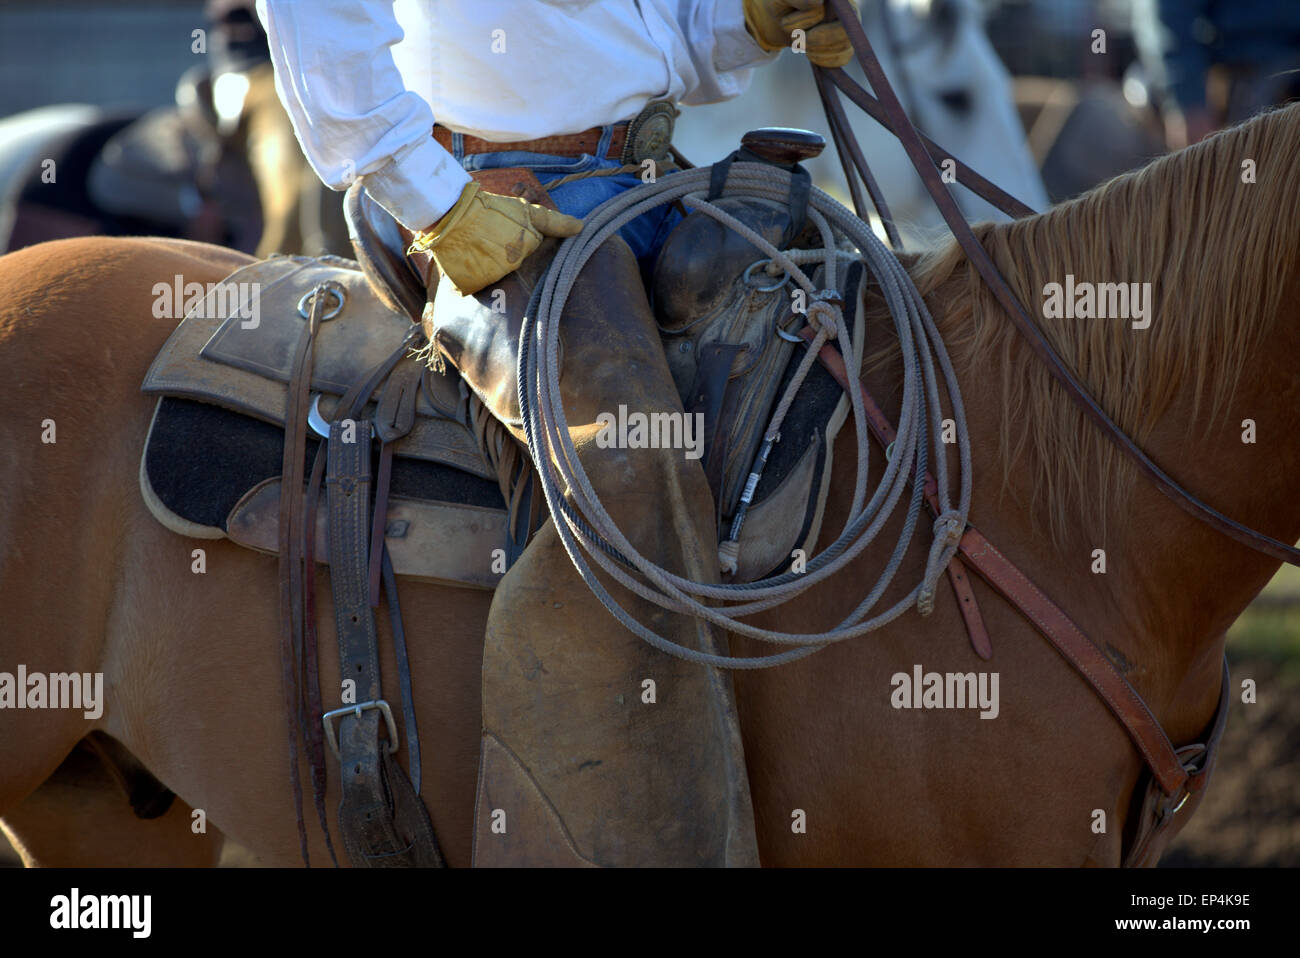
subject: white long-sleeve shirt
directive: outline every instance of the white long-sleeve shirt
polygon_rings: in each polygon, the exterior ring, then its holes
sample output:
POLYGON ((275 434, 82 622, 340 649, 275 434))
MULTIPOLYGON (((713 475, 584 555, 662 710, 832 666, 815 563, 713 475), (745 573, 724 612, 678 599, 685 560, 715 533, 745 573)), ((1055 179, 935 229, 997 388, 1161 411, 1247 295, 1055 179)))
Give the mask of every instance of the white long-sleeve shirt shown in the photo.
POLYGON ((774 58, 752 41, 744 26, 742 0, 396 0, 359 0, 257 0, 257 11, 267 31, 278 91, 309 163, 327 185, 340 190, 364 174, 367 192, 407 227, 417 231, 436 221, 455 203, 469 177, 452 156, 431 138, 433 123, 501 143, 576 132, 633 118, 650 100, 667 97, 686 104, 717 102, 740 94, 748 84, 751 67, 774 58))

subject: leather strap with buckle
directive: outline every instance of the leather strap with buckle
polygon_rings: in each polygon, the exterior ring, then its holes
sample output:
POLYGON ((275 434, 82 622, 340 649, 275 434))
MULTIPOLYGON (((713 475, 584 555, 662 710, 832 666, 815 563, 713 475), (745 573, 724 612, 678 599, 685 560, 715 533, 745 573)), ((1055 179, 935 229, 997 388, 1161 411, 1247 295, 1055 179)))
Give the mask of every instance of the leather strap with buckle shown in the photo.
MULTIPOLYGON (((680 112, 670 100, 651 101, 633 120, 615 123, 609 145, 603 158, 618 160, 625 164, 639 164, 648 157, 663 163, 668 157, 676 115, 680 112)), ((579 132, 522 141, 493 141, 469 134, 462 134, 461 153, 467 155, 511 151, 519 151, 569 157, 597 154, 605 127, 598 126, 579 132)), ((441 125, 434 125, 433 133, 434 140, 450 152, 453 148, 453 131, 441 125)))

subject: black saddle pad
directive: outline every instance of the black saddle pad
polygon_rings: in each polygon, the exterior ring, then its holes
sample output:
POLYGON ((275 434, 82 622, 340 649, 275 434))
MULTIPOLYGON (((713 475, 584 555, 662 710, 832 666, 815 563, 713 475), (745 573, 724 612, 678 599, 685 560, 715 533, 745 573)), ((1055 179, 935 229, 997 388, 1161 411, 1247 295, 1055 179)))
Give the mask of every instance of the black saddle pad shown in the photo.
MULTIPOLYGON (((197 524, 226 530, 226 519, 238 501, 258 483, 282 475, 284 436, 282 428, 217 406, 181 398, 165 397, 160 401, 145 457, 145 468, 155 496, 175 514, 197 524)), ((398 497, 505 509, 505 505, 497 483, 443 464, 397 457, 392 467, 391 494, 398 497)), ((306 475, 310 474, 320 439, 310 434, 306 452, 306 475)))

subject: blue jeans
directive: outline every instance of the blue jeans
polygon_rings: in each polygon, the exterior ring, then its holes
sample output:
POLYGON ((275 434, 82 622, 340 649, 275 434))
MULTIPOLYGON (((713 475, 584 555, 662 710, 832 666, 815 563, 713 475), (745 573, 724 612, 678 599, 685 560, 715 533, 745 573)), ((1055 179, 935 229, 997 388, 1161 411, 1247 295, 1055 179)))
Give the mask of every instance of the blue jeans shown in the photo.
MULTIPOLYGON (((619 161, 586 154, 576 158, 520 151, 506 151, 465 156, 460 148, 460 135, 453 135, 452 152, 467 171, 517 167, 529 168, 543 185, 574 173, 616 168, 622 165, 619 161)), ((601 204, 627 189, 642 184, 638 172, 581 178, 557 188, 549 194, 559 209, 569 215, 584 217, 601 204)), ((619 232, 635 254, 644 272, 648 272, 668 234, 682 218, 673 204, 664 204, 623 225, 619 232)), ((606 127, 597 154, 606 153, 613 128, 606 127)))

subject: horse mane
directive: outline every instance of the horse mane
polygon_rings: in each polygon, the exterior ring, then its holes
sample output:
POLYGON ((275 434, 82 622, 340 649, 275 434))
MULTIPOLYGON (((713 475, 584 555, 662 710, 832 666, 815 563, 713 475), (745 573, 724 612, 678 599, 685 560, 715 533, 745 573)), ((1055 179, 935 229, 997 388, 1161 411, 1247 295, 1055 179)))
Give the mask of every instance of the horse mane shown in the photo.
MULTIPOLYGON (((1045 213, 1006 224, 979 224, 975 233, 1045 336, 1106 412, 1141 445, 1182 387, 1191 382, 1194 409, 1185 425, 1189 435, 1201 417, 1218 415, 1229 403, 1249 355, 1275 319, 1300 246, 1300 105, 1273 111, 1104 184, 1045 213), (1043 318, 1044 284, 1065 282, 1067 273, 1090 283, 1151 282, 1151 327, 1135 331, 1127 320, 1043 318), (1243 162, 1254 160, 1256 183, 1243 183, 1243 162)), ((1059 544, 1069 527, 1104 537, 1108 505, 1126 497, 1137 470, 1070 400, 1029 348, 957 244, 953 241, 922 254, 910 272, 926 301, 949 281, 935 316, 957 368, 997 370, 1001 395, 1000 436, 1003 492, 1011 487, 1011 469, 1033 478, 1031 510, 1046 509, 1051 537, 1059 544)), ((870 357, 871 367, 897 356, 896 345, 870 357)))

